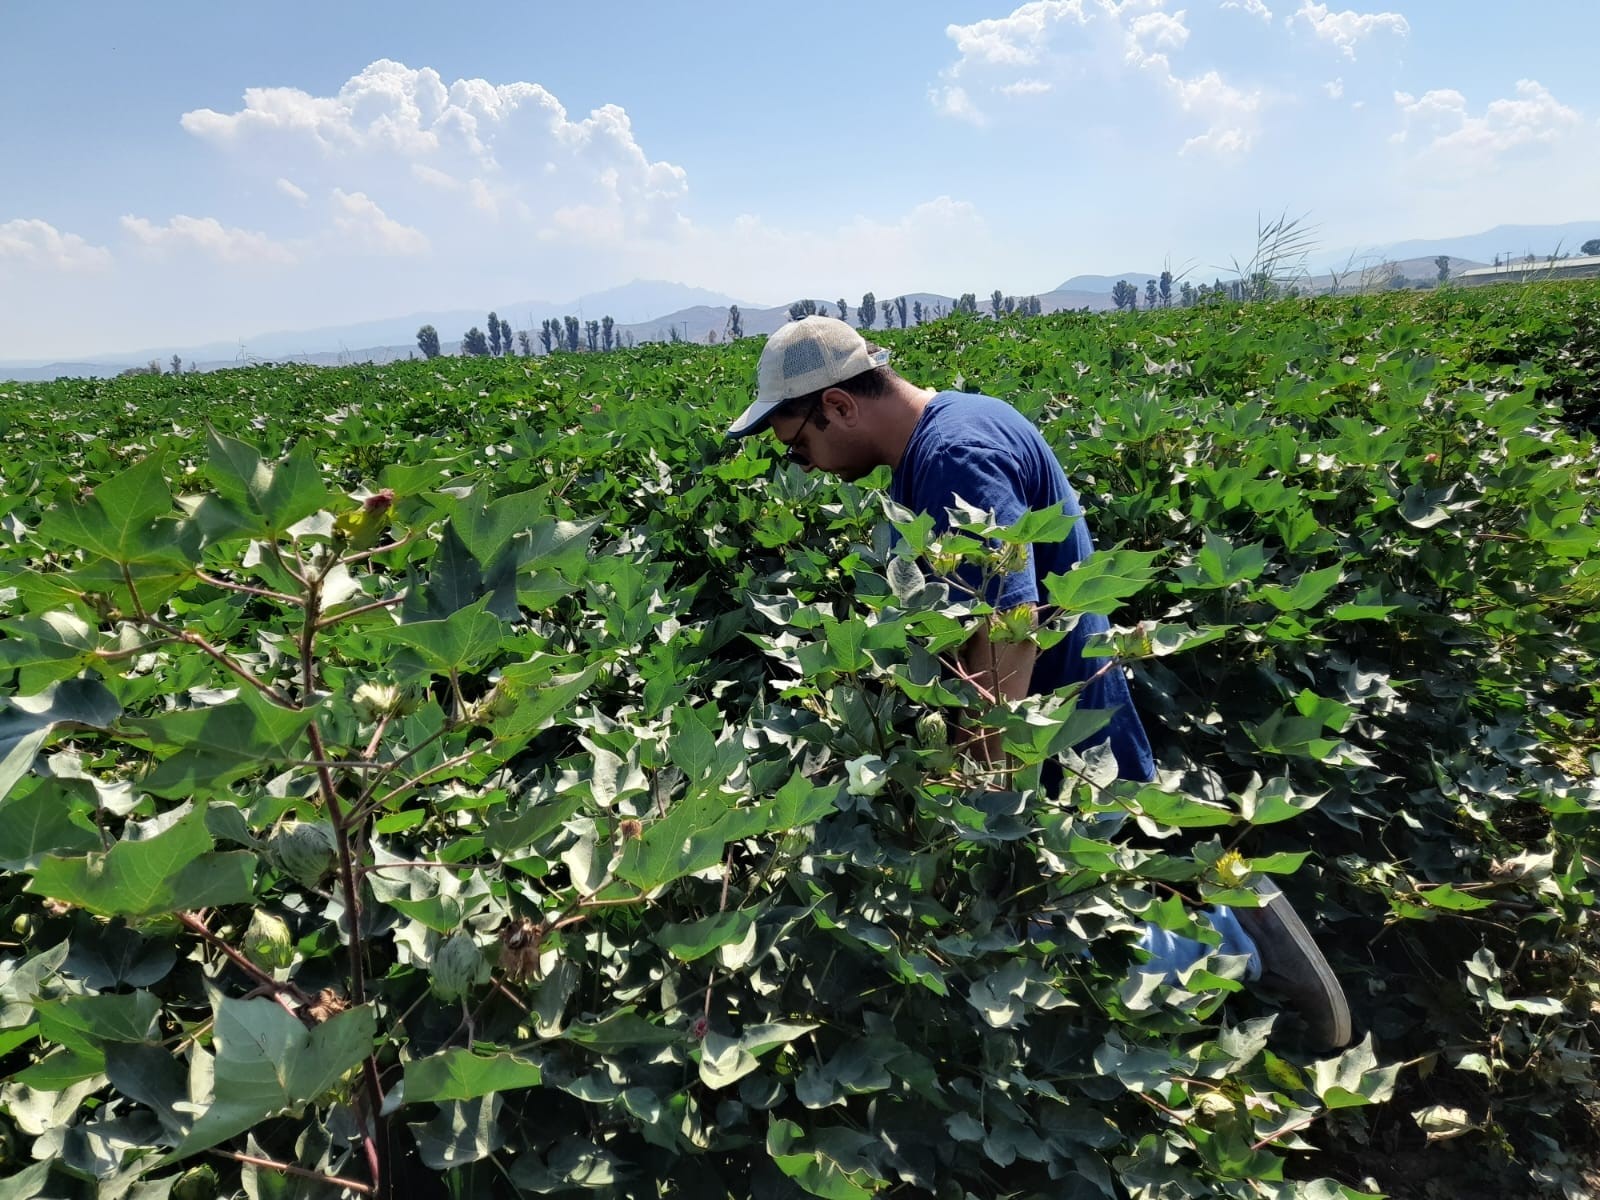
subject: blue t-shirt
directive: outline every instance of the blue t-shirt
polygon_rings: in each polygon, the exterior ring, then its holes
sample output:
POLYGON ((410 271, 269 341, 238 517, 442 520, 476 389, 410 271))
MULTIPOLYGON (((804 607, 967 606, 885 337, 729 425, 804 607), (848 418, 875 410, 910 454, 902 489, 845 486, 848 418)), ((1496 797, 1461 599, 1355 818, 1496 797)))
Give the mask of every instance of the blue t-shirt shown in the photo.
MULTIPOLYGON (((1091 537, 1077 497, 1055 455, 1036 428, 1006 402, 978 394, 941 391, 929 401, 893 474, 889 495, 899 504, 933 516, 937 530, 948 529, 947 510, 957 497, 982 510, 994 512, 998 524, 1011 525, 1026 512, 1062 504, 1064 513, 1080 516, 1065 541, 1030 545, 1028 567, 993 581, 985 598, 1000 611, 1028 603, 1048 608, 1044 576, 1065 573, 1093 552, 1091 537)), ((1082 708, 1111 710, 1111 723, 1079 749, 1109 739, 1122 777, 1144 781, 1154 777, 1153 755, 1121 669, 1114 665, 1085 687, 1078 700, 1082 708)), ((1100 614, 1083 613, 1070 634, 1037 656, 1029 691, 1038 695, 1089 679, 1107 665, 1107 658, 1083 658, 1082 650, 1089 636, 1109 629, 1109 620, 1100 614)))

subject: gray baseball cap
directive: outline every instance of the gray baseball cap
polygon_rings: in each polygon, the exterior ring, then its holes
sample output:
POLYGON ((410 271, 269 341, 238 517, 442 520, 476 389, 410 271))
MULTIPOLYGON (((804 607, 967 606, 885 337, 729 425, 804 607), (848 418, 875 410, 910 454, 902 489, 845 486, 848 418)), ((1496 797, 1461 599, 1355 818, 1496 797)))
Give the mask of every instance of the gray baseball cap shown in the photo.
POLYGON ((890 361, 888 349, 873 350, 855 328, 837 318, 813 315, 786 324, 768 338, 758 363, 757 398, 728 429, 727 436, 734 439, 762 431, 773 411, 787 401, 834 386, 890 361))

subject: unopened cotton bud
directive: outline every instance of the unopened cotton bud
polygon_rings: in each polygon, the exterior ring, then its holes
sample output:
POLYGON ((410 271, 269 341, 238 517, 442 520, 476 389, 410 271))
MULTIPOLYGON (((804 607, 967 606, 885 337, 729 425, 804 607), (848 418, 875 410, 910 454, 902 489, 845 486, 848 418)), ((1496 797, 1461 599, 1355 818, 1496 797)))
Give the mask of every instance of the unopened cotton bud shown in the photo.
POLYGON ((269 971, 290 966, 294 960, 294 942, 288 923, 258 907, 253 910, 251 920, 242 940, 242 952, 257 966, 269 971))

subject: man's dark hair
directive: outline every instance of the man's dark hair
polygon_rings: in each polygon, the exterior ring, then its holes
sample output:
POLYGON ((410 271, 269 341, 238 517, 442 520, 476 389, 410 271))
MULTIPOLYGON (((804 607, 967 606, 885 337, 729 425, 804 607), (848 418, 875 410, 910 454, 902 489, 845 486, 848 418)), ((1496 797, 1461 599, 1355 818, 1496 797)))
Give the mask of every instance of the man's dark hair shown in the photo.
MULTIPOLYGON (((858 399, 868 400, 877 398, 885 392, 896 375, 888 365, 875 367, 843 381, 784 402, 772 411, 769 418, 791 419, 797 417, 813 420, 819 429, 827 428, 827 419, 821 408, 822 394, 835 387, 845 390, 858 399)), ((869 350, 875 352, 878 348, 869 344, 869 350)))

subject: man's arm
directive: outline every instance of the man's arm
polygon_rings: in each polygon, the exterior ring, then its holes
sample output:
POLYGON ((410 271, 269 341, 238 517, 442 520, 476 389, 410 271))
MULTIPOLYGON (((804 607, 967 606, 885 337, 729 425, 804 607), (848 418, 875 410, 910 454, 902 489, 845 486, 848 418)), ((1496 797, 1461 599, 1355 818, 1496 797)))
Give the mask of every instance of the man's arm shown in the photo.
MULTIPOLYGON (((1032 639, 996 641, 991 635, 992 624, 1001 617, 997 614, 979 626, 957 652, 963 673, 987 697, 996 702, 1019 700, 1027 694, 1037 654, 1037 647, 1032 639)), ((979 761, 995 765, 1002 764, 1001 736, 998 730, 973 730, 965 744, 979 761)), ((1026 606, 1032 624, 1033 607, 1026 606)))

